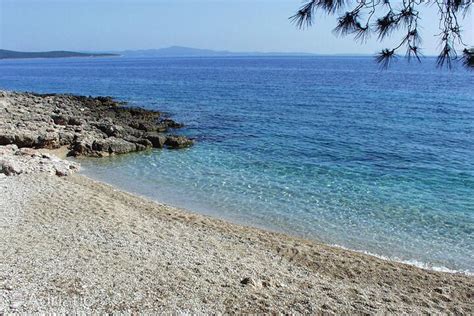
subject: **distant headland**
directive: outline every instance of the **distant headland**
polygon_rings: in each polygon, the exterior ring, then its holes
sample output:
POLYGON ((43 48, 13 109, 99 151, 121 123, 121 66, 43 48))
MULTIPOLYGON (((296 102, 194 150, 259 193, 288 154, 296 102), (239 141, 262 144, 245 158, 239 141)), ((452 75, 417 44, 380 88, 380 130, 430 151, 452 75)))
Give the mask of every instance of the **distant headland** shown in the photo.
POLYGON ((82 57, 108 57, 119 56, 118 54, 108 53, 84 53, 68 51, 58 51, 36 52, 23 52, 7 50, 0 49, 0 59, 13 59, 36 58, 59 58, 82 57))
POLYGON ((155 49, 130 50, 118 51, 111 51, 110 53, 118 54, 127 57, 228 57, 251 56, 313 56, 316 54, 299 52, 236 52, 221 50, 204 49, 178 46, 170 46, 170 47, 155 49))
MULTIPOLYGON (((104 51, 84 52, 62 51, 32 52, 23 52, 0 49, 0 59, 36 58, 57 58, 80 57, 112 57, 116 56, 138 58, 150 58, 173 57, 297 57, 326 56, 321 54, 302 52, 260 52, 256 51, 250 52, 237 52, 222 50, 203 49, 179 46, 171 46, 166 48, 150 49, 104 51)), ((333 54, 332 56, 341 56, 354 57, 371 56, 363 54, 333 54)))
POLYGON ((23 52, 0 49, 0 59, 36 58, 57 58, 80 57, 111 57, 115 56, 134 57, 228 57, 251 56, 314 56, 317 54, 297 52, 236 52, 220 50, 203 49, 178 46, 165 47, 167 48, 134 50, 112 51, 88 52, 56 51, 38 52, 23 52))

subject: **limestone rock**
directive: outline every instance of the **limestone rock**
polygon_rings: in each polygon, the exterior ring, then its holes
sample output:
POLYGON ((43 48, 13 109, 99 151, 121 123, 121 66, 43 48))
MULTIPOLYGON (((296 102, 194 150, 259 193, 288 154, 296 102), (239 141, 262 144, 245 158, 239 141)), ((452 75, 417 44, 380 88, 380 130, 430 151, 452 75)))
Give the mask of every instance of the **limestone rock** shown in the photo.
POLYGON ((162 120, 161 123, 162 124, 170 128, 180 128, 184 127, 184 124, 175 122, 174 120, 167 118, 162 120))
POLYGON ((187 137, 174 135, 169 135, 171 136, 167 136, 166 140, 165 145, 170 148, 177 149, 189 147, 193 145, 193 141, 187 137))
POLYGON ((7 176, 12 176, 22 174, 41 173, 45 172, 54 175, 63 176, 67 176, 79 170, 79 165, 73 162, 65 160, 62 160, 54 156, 42 154, 36 150, 29 148, 19 148, 15 145, 7 145, 5 146, 0 146, 0 174, 3 174, 7 176))
POLYGON ((136 151, 137 149, 135 144, 122 139, 117 138, 113 137, 108 138, 94 141, 92 145, 92 150, 99 152, 111 154, 121 154, 136 151))
POLYGON ((108 136, 111 137, 111 136, 118 137, 122 134, 123 130, 123 128, 122 127, 109 122, 102 122, 95 125, 97 128, 108 136))
POLYGON ((0 131, 0 145, 4 145, 13 144, 15 141, 15 136, 12 132, 4 131, 0 131))
POLYGON ((84 122, 80 118, 74 117, 70 117, 67 124, 69 125, 78 126, 83 124, 84 122))
POLYGON ((38 143, 38 139, 39 135, 29 131, 21 131, 14 135, 14 144, 15 144, 19 147, 33 147, 38 143))
POLYGON ((51 117, 53 120, 54 124, 61 125, 65 126, 66 125, 68 124, 69 118, 63 115, 52 115, 51 117))
POLYGON ((166 136, 155 132, 156 133, 147 133, 146 137, 152 144, 154 148, 163 148, 165 145, 167 138, 166 136))
POLYGON ((166 131, 170 128, 178 128, 183 126, 169 118, 162 119, 160 112, 136 108, 128 108, 109 97, 91 97, 68 95, 21 93, 1 91, 0 100, 0 145, 14 144, 20 147, 53 149, 62 146, 69 146, 70 155, 77 156, 103 156, 107 154, 118 154, 144 150, 152 147, 159 148, 183 148, 192 145, 192 141, 183 136, 167 136, 157 134, 166 131))
POLYGON ((256 287, 260 284, 257 283, 257 281, 250 277, 246 277, 244 278, 239 282, 243 285, 247 285, 251 286, 256 287))
POLYGON ((50 149, 59 148, 60 146, 60 142, 58 133, 50 132, 46 132, 46 133, 39 135, 35 144, 35 147, 40 148, 46 148, 50 149))

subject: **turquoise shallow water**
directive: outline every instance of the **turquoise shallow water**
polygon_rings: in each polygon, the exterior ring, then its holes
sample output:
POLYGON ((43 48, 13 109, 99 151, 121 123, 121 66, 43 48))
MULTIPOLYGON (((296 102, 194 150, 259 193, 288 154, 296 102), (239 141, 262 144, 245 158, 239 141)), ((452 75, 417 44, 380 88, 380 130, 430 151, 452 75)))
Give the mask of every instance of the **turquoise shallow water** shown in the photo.
POLYGON ((450 72, 437 70, 430 59, 419 65, 408 66, 402 63, 388 71, 380 71, 370 58, 343 58, 329 57, 293 58, 88 59, 0 61, 0 87, 7 89, 104 95, 112 95, 136 105, 163 110, 188 125, 183 132, 197 139, 196 147, 180 151, 162 150, 103 159, 83 160, 84 173, 127 190, 193 210, 243 223, 285 232, 420 265, 472 272, 474 268, 474 73, 460 70, 450 72))

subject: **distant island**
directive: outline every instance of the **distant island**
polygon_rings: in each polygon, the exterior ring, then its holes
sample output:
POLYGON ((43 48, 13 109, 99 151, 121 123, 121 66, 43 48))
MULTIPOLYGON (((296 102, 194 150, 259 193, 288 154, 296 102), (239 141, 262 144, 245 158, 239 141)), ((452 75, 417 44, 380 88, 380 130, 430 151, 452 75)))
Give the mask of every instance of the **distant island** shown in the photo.
MULTIPOLYGON (((167 48, 112 51, 77 52, 67 51, 30 52, 22 52, 0 49, 0 59, 36 58, 57 58, 80 57, 110 57, 119 56, 137 58, 183 57, 255 57, 264 56, 268 57, 289 56, 323 56, 319 54, 300 52, 235 52, 223 50, 219 50, 203 49, 179 46, 165 47, 167 48)), ((368 56, 363 54, 335 54, 332 56, 350 56, 354 57, 361 56, 368 56)))
POLYGON ((7 50, 0 49, 0 59, 13 59, 36 58, 59 58, 82 57, 108 57, 119 56, 118 54, 110 53, 84 53, 68 51, 59 51, 37 52, 23 52, 7 50))
POLYGON ((179 46, 171 46, 171 47, 156 49, 133 50, 115 51, 109 53, 117 54, 128 57, 199 57, 244 56, 314 56, 316 54, 296 52, 236 52, 194 48, 179 46))

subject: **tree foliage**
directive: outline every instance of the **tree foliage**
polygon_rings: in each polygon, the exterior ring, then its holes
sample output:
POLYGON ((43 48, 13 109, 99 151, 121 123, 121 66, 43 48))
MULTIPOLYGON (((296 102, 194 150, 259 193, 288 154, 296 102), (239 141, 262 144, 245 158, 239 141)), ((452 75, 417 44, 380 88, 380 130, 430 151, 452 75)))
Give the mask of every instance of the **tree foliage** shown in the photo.
POLYGON ((402 36, 392 48, 385 48, 377 54, 376 59, 383 67, 387 67, 401 50, 405 50, 405 54, 408 59, 415 59, 419 61, 422 54, 422 39, 419 31, 422 6, 436 6, 439 19, 439 29, 435 35, 439 36, 440 48, 437 63, 440 67, 445 65, 451 68, 453 61, 460 58, 464 59, 464 64, 469 67, 474 67, 474 50, 469 48, 462 38, 462 28, 460 22, 468 15, 472 0, 402 0, 394 2, 387 0, 307 0, 307 1, 290 19, 300 28, 308 27, 313 24, 316 11, 319 10, 332 15, 338 15, 337 22, 334 32, 340 36, 353 35, 356 41, 365 42, 370 36, 374 35, 381 41, 392 36, 395 31, 402 36))

